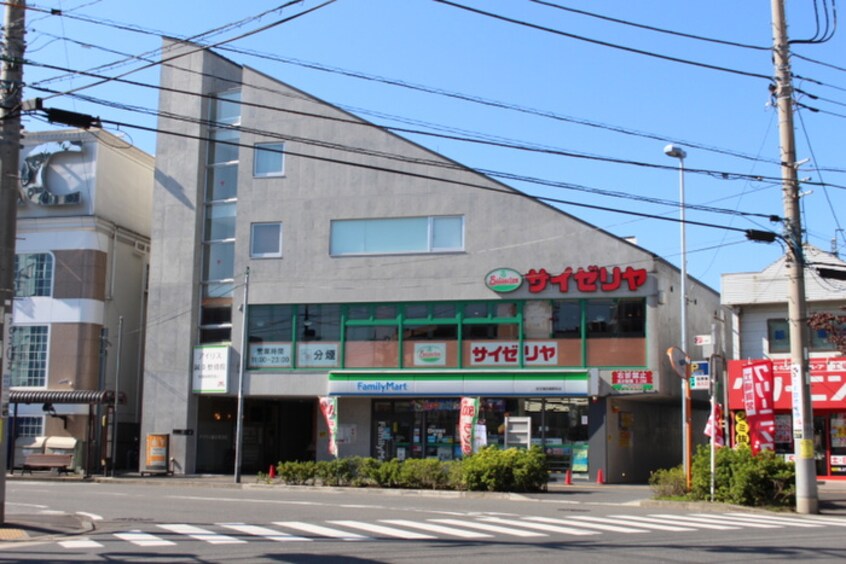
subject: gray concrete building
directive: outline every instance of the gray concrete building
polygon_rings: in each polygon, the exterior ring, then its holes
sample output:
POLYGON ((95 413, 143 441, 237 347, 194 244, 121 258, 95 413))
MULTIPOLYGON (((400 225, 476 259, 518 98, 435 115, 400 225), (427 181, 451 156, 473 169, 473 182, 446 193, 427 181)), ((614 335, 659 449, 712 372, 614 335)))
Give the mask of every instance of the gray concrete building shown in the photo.
MULTIPOLYGON (((554 467, 616 482, 644 481, 651 470, 681 463, 680 379, 669 366, 666 349, 679 343, 679 270, 656 255, 264 74, 187 43, 165 41, 156 165, 142 431, 151 446, 164 437, 171 469, 178 473, 232 473, 239 445, 243 472, 265 471, 280 460, 326 459, 332 437, 341 456, 454 458, 461 455, 457 428, 460 397, 480 399, 478 442, 504 445, 504 423, 525 416, 532 434, 524 439, 545 448, 554 467), (318 399, 337 399, 337 427, 328 430, 318 399), (244 399, 242 444, 236 437, 239 391, 244 399)), ((708 333, 720 307, 717 292, 693 280, 688 285, 690 335, 708 333)))

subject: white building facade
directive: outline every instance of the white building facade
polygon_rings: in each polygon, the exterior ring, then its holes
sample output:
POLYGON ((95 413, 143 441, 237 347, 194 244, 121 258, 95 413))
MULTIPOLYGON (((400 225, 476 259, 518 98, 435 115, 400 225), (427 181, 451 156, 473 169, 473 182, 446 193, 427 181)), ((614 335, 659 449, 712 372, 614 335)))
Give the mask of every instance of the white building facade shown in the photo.
MULTIPOLYGON (((329 435, 318 406, 320 397, 337 397, 339 455, 409 458, 460 456, 457 428, 460 397, 480 398, 483 442, 503 446, 505 418, 528 417, 532 443, 544 447, 554 467, 616 482, 644 481, 652 470, 677 464, 681 461, 680 380, 667 363, 667 348, 679 344, 679 271, 653 254, 263 74, 187 44, 165 42, 166 57, 176 55, 162 71, 161 119, 157 150, 142 436, 166 436, 174 473, 230 473, 234 470, 238 394, 244 395, 242 471, 264 471, 281 460, 326 459, 329 435)), ((708 332, 720 305, 717 292, 692 280, 689 285, 690 334, 708 332)))
MULTIPOLYGON (((76 439, 76 467, 90 471, 135 465, 140 415, 140 389, 146 283, 148 265, 153 163, 152 157, 104 130, 24 132, 21 154, 21 180, 17 227, 14 312, 9 338, 11 379, 10 444, 29 444, 38 437, 59 437, 76 439), (118 444, 111 442, 117 430, 118 444)), ((17 448, 15 466, 21 465, 24 449, 17 448)))
MULTIPOLYGON (((783 257, 760 272, 724 274, 722 278, 722 302, 730 310, 730 328, 735 356, 728 364, 728 394, 730 436, 735 443, 738 439, 738 423, 744 416, 742 372, 745 365, 762 360, 772 360, 773 396, 775 423, 773 441, 774 450, 789 459, 794 456, 790 340, 788 321, 788 270, 791 264, 783 257)), ((809 357, 816 466, 818 476, 846 479, 846 360, 829 340, 826 332, 810 330, 809 357)), ((806 262, 805 275, 807 314, 826 312, 841 316, 846 305, 846 281, 821 277, 817 272, 818 268, 846 271, 846 263, 837 256, 806 244, 803 248, 806 262)))

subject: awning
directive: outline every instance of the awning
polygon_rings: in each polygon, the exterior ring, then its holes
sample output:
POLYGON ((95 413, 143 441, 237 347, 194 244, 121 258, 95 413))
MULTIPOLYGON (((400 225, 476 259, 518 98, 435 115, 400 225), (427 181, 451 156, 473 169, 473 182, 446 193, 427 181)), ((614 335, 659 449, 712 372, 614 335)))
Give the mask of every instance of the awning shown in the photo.
MULTIPOLYGON (((111 390, 11 390, 9 402, 13 404, 22 403, 26 404, 39 403, 68 404, 114 404, 116 393, 111 390)), ((126 396, 122 391, 117 394, 118 404, 126 404, 126 396)))

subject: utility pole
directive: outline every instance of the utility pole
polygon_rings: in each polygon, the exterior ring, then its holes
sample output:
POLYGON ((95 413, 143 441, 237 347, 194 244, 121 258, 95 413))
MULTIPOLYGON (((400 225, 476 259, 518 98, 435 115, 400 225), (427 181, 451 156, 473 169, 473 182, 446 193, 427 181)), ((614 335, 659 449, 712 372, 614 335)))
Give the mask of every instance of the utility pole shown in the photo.
POLYGON ((2 346, 2 373, 0 409, 0 524, 5 523, 7 445, 8 400, 11 382, 11 351, 9 350, 13 307, 13 297, 18 189, 18 162, 20 151, 21 129, 21 113, 25 20, 25 0, 7 0, 4 20, 4 38, 2 64, 0 71, 0 312, 0 333, 5 337, 2 346))
POLYGON ((793 404, 793 432, 795 451, 796 512, 806 514, 819 512, 813 437, 813 418, 810 389, 810 375, 807 355, 808 331, 806 313, 803 242, 799 198, 799 187, 795 148, 793 116, 793 90, 789 56, 789 44, 787 36, 784 0, 771 0, 774 45, 775 89, 779 119, 780 143, 780 158, 782 171, 784 208, 789 290, 788 306, 793 404))

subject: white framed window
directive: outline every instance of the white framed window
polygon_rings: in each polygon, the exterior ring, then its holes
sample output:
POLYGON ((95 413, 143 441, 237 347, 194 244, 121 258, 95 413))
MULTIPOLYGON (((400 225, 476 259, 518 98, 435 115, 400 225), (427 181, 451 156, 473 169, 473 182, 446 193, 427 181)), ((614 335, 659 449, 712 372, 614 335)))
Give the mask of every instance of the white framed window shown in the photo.
POLYGON ((54 261, 51 253, 32 253, 30 254, 19 254, 15 255, 14 271, 15 275, 14 282, 15 297, 48 297, 52 295, 53 268, 54 261))
POLYGON ((251 224, 250 256, 253 258, 277 258, 282 256, 282 225, 279 221, 274 223, 255 223, 251 224))
POLYGON ((335 256, 371 254, 393 254, 416 253, 457 252, 464 250, 464 216, 425 216, 419 217, 341 220, 332 220, 330 227, 330 255, 335 256))
POLYGON ((284 143, 262 143, 255 145, 254 156, 254 177, 260 177, 280 176, 284 175, 284 143))
POLYGON ((15 418, 15 432, 17 437, 38 437, 44 435, 44 416, 19 416, 15 418))
POLYGON ((11 346, 12 350, 11 367, 11 385, 23 387, 45 387, 47 379, 48 331, 48 325, 26 325, 18 326, 12 325, 11 330, 11 346))

